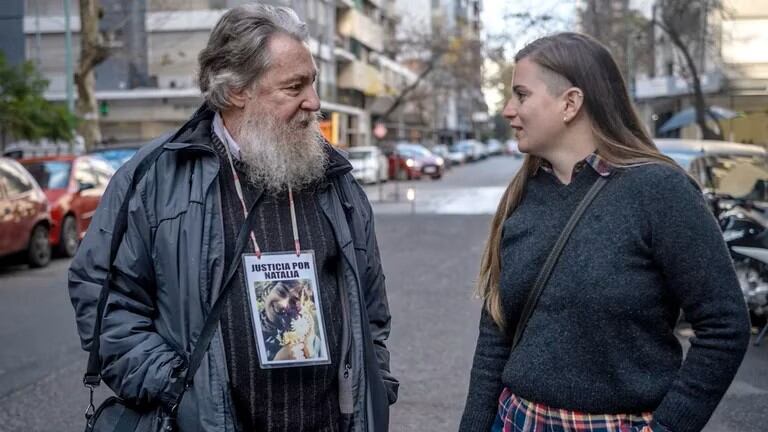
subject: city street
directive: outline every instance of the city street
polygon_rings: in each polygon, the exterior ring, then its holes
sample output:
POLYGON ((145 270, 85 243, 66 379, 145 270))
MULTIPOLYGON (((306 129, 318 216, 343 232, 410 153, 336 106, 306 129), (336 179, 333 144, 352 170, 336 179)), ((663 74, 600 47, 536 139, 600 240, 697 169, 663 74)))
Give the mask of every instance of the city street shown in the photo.
MULTIPOLYGON (((400 397, 391 414, 391 432, 406 432, 426 430, 455 431, 463 408, 476 336, 480 304, 472 299, 471 290, 491 215, 506 184, 520 165, 520 160, 502 156, 449 170, 441 181, 425 180, 365 187, 377 212, 376 226, 385 270, 393 325, 390 344, 393 373, 401 380, 400 397), (413 204, 407 200, 409 187, 413 189, 415 200, 413 204)), ((87 393, 80 383, 86 355, 80 349, 66 286, 68 260, 57 259, 44 269, 31 270, 23 266, 0 266, 0 432, 75 432, 83 429, 83 412, 87 404, 87 393)), ((735 382, 704 432, 764 432, 768 421, 768 342, 759 347, 751 346, 735 382)), ((99 392, 100 400, 109 393, 103 387, 99 392)), ((690 331, 681 330, 681 339, 690 336, 690 331)))

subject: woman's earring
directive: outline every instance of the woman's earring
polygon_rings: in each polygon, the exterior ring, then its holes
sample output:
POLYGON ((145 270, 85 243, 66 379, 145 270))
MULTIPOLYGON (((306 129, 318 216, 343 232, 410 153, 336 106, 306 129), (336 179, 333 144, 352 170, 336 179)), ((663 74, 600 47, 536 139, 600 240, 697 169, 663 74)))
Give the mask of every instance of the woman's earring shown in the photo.
POLYGON ((564 116, 563 121, 565 122, 569 121, 568 120, 567 116, 564 116))

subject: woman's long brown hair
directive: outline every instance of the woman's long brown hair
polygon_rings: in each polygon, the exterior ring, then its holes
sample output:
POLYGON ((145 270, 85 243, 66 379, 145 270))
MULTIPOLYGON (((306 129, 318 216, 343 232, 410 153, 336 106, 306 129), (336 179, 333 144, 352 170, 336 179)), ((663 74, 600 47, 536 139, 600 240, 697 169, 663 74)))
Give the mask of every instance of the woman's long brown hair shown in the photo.
MULTIPOLYGON (((576 33, 561 33, 539 39, 529 44, 516 54, 515 62, 527 59, 541 67, 561 76, 584 93, 584 109, 591 120, 593 132, 597 140, 600 157, 616 167, 628 167, 651 163, 662 163, 677 167, 673 160, 661 154, 649 136, 636 113, 628 95, 626 84, 614 59, 603 45, 591 37, 576 33)), ((484 302, 484 306, 500 329, 507 327, 500 294, 501 252, 500 248, 504 222, 520 203, 523 198, 528 178, 534 174, 541 164, 541 158, 527 154, 521 168, 506 188, 491 224, 490 232, 482 258, 475 292, 484 302)))

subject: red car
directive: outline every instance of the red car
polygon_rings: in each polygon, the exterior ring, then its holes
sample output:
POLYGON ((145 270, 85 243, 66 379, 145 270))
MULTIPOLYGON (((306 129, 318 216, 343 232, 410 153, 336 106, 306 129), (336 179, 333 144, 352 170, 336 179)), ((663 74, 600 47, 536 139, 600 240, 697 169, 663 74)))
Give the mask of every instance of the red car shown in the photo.
POLYGON ((400 143, 395 146, 395 150, 389 157, 389 174, 391 179, 405 180, 420 179, 423 175, 428 176, 435 180, 440 179, 444 173, 445 167, 444 158, 437 156, 421 145, 408 143, 400 143))
POLYGON ((59 254, 70 257, 75 255, 79 242, 84 236, 103 193, 114 171, 108 163, 99 158, 90 156, 52 156, 39 158, 24 159, 20 161, 38 182, 48 198, 53 223, 50 232, 50 242, 59 254))
POLYGON ((24 252, 29 263, 33 267, 42 267, 49 263, 51 256, 51 248, 49 240, 49 234, 51 223, 47 198, 32 176, 17 162, 8 158, 0 158, 0 256, 9 256, 24 252))
POLYGON ((419 160, 401 152, 395 151, 388 156, 388 178, 395 180, 417 180, 421 178, 421 166, 419 160))

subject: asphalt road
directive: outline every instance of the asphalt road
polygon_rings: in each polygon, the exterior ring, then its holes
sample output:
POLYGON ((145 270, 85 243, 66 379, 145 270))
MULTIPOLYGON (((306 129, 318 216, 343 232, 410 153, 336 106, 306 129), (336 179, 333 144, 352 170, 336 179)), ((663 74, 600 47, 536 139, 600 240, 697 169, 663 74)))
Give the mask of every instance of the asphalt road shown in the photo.
MULTIPOLYGON (((394 201, 395 184, 367 187, 377 213, 376 224, 387 281, 393 324, 390 346, 393 371, 402 382, 399 401, 392 410, 392 432, 456 430, 466 394, 480 304, 471 298, 471 287, 496 199, 519 165, 518 160, 500 157, 451 170, 441 181, 424 180, 399 184, 401 202, 394 201), (416 203, 414 207, 405 199, 408 188, 414 188, 416 203)), ((45 269, 31 270, 23 266, 0 266, 0 428, 1 432, 74 432, 83 430, 83 412, 87 403, 87 395, 80 382, 86 356, 80 349, 75 330, 73 311, 66 292, 66 260, 58 259, 45 269)), ((705 432, 764 432, 768 426, 768 347, 767 343, 760 347, 751 347, 735 381, 705 432)), ((98 395, 102 399, 108 392, 103 388, 98 395)))

